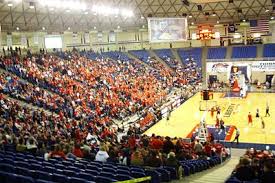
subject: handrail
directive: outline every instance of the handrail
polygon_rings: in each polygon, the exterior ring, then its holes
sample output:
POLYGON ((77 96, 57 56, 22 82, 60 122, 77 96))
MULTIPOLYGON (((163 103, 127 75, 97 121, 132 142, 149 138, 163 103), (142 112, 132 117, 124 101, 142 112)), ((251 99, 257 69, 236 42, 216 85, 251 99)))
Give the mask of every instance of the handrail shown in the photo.
POLYGON ((130 180, 123 181, 119 181, 116 183, 137 183, 146 181, 150 181, 151 180, 151 176, 147 176, 147 177, 138 178, 130 180))

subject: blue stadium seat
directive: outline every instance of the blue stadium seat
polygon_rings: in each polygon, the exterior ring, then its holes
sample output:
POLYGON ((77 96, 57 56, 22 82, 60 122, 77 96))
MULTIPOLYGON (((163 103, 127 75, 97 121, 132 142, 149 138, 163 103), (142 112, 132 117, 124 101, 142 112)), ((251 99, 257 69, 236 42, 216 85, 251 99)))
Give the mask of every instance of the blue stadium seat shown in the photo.
POLYGON ((265 44, 263 48, 263 57, 275 57, 275 44, 265 44))
MULTIPOLYGON (((98 175, 100 171, 87 169, 86 168, 85 173, 91 174, 89 175, 97 176, 98 175)), ((81 171, 80 173, 82 173, 81 171)))
POLYGON ((186 64, 187 61, 190 57, 194 59, 194 60, 200 68, 202 65, 202 60, 201 62, 202 56, 202 48, 193 48, 191 49, 178 49, 178 51, 177 51, 180 57, 183 64, 186 64))
POLYGON ((81 178, 85 179, 89 181, 95 181, 96 177, 96 175, 88 173, 89 172, 85 173, 87 172, 80 172, 78 175, 79 178, 81 178))
POLYGON ((154 170, 158 171, 157 172, 161 173, 161 178, 162 182, 167 182, 171 181, 171 176, 169 171, 163 168, 158 168, 154 170))
POLYGON ((116 173, 119 174, 130 175, 131 174, 129 170, 125 170, 117 169, 116 173))
POLYGON ((40 179, 38 179, 34 182, 37 183, 54 183, 56 182, 44 180, 40 179))
POLYGON ((63 182, 67 182, 68 181, 68 177, 64 175, 53 173, 52 178, 53 181, 56 182, 62 183, 63 182))
POLYGON ((169 171, 171 176, 171 179, 177 179, 177 172, 175 167, 168 167, 167 166, 163 167, 163 168, 169 171))
POLYGON ((133 51, 128 51, 140 60, 146 63, 148 59, 149 56, 150 58, 150 55, 148 51, 144 50, 131 50, 133 51))
POLYGON ((108 177, 98 176, 96 178, 96 182, 99 183, 107 183, 118 182, 116 181, 118 180, 114 179, 108 177))
POLYGON ((222 47, 218 48, 209 48, 208 50, 208 54, 207 59, 224 59, 226 58, 226 54, 227 50, 226 47, 222 47))
POLYGON ((134 179, 134 178, 128 175, 121 174, 117 174, 115 177, 116 180, 121 181, 129 180, 134 179))
POLYGON ((145 173, 141 172, 132 171, 131 173, 132 177, 137 178, 145 177, 147 175, 145 173))
POLYGON ((104 167, 103 166, 102 171, 110 173, 114 173, 112 174, 116 173, 116 170, 112 168, 104 167))
POLYGON ((36 175, 37 179, 47 180, 48 181, 52 181, 52 174, 51 174, 47 172, 40 171, 36 171, 36 175))
POLYGON ((151 180, 152 183, 160 183, 162 179, 161 180, 162 176, 161 173, 158 172, 154 170, 146 170, 145 172, 147 176, 151 176, 152 179, 151 180))
POLYGON ((232 58, 236 58, 234 59, 241 58, 256 58, 257 54, 257 47, 255 46, 240 46, 238 47, 233 47, 232 52, 232 58))
POLYGON ((98 175, 105 177, 114 178, 114 174, 109 172, 100 172, 100 174, 98 175))

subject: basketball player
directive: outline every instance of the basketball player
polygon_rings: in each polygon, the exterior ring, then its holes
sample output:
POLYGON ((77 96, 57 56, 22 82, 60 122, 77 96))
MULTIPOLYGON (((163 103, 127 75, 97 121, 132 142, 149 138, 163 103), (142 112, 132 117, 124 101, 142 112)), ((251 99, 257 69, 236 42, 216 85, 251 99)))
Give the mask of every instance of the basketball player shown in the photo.
POLYGON ((267 101, 266 110, 265 118, 266 116, 267 118, 267 114, 270 118, 269 108, 269 105, 267 101))
POLYGON ((248 118, 248 125, 251 125, 252 127, 252 116, 250 112, 249 111, 248 118))
POLYGON ((256 112, 256 118, 259 118, 260 117, 259 113, 259 109, 257 107, 256 112))
POLYGON ((166 123, 168 126, 169 122, 171 115, 171 110, 172 109, 168 108, 168 112, 166 120, 166 123))
POLYGON ((265 123, 263 119, 263 117, 261 117, 262 130, 263 129, 265 128, 265 123))
POLYGON ((238 127, 235 127, 236 133, 234 140, 233 139, 232 143, 236 141, 237 141, 237 144, 239 144, 239 139, 240 133, 239 129, 236 128, 238 127))

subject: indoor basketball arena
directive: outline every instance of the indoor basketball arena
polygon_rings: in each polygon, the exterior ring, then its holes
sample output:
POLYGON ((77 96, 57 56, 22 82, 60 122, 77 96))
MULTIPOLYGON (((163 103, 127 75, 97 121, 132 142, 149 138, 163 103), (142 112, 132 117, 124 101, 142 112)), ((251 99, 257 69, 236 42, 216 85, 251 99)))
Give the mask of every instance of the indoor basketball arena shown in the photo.
POLYGON ((0 183, 160 183, 164 182, 177 183, 275 183, 275 10, 275 0, 97 0, 0 0, 0 183))

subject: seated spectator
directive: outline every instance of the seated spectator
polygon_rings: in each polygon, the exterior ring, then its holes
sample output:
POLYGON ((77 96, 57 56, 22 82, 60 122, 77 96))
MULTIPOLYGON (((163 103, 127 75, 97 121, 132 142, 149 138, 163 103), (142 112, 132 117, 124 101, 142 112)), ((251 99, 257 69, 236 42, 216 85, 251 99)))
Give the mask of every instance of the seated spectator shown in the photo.
POLYGON ((101 147, 100 148, 100 149, 97 153, 95 157, 95 160, 98 161, 103 162, 107 162, 107 160, 109 157, 108 153, 107 152, 105 147, 103 146, 101 147))
POLYGON ((144 164, 144 160, 142 154, 140 150, 136 148, 134 152, 132 153, 131 158, 131 165, 139 166, 143 166, 144 164))
POLYGON ((174 152, 170 152, 167 157, 166 162, 166 166, 174 167, 178 168, 179 166, 179 162, 176 158, 176 156, 174 152))
POLYGON ((275 180, 275 174, 274 169, 272 165, 272 159, 267 159, 269 160, 265 160, 264 165, 264 170, 263 174, 260 178, 261 182, 264 183, 273 183, 275 180))
POLYGON ((250 159, 246 157, 242 157, 240 160, 240 161, 235 170, 235 176, 241 181, 250 181, 256 178, 255 172, 254 171, 250 165, 251 161, 250 159))
POLYGON ((26 152, 27 148, 24 142, 24 139, 20 137, 18 141, 18 144, 16 146, 16 151, 19 152, 26 152))
POLYGON ((29 137, 26 144, 27 150, 29 152, 33 154, 36 154, 37 148, 36 142, 34 138, 35 137, 29 137))
POLYGON ((63 152, 60 145, 56 145, 54 149, 54 151, 52 151, 49 155, 50 158, 61 158, 66 159, 65 153, 63 152))
POLYGON ((83 153, 80 147, 80 144, 76 144, 73 150, 73 154, 77 157, 79 158, 83 158, 83 153))
POLYGON ((162 162, 160 158, 157 153, 157 151, 152 150, 149 155, 145 162, 146 167, 147 166, 154 167, 160 167, 162 164, 162 162))
POLYGON ((170 137, 165 137, 165 140, 163 144, 163 153, 167 154, 176 147, 174 145, 172 142, 170 137))

